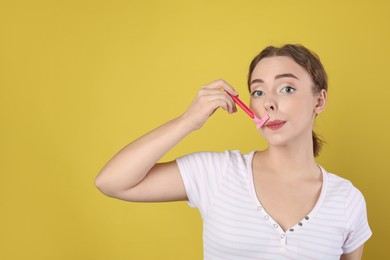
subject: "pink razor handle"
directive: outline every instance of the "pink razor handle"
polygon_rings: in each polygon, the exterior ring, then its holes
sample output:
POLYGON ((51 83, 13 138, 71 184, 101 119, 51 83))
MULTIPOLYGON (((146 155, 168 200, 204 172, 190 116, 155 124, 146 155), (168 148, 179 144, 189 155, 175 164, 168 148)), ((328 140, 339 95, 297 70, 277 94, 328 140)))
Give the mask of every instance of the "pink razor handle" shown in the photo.
POLYGON ((269 118, 269 115, 267 114, 263 117, 260 119, 255 116, 254 112, 249 109, 238 97, 239 96, 234 96, 229 94, 233 99, 237 105, 241 107, 245 113, 249 115, 254 121, 256 124, 257 129, 260 129, 266 122, 269 118))

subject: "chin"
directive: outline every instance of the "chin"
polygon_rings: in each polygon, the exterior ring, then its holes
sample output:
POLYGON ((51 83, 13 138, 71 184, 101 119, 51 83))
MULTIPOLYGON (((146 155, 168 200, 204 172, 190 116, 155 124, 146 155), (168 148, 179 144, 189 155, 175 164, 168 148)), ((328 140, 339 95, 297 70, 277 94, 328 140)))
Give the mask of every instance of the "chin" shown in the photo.
POLYGON ((289 143, 289 139, 282 135, 275 135, 270 137, 270 136, 263 135, 263 137, 267 142, 269 145, 270 146, 283 146, 288 144, 289 143))

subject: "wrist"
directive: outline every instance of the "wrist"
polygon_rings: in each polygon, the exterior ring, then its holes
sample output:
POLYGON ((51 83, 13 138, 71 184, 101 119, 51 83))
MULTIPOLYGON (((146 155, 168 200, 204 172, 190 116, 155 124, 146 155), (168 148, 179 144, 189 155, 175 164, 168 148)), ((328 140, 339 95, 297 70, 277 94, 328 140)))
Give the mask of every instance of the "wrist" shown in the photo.
POLYGON ((181 129, 183 129, 187 132, 189 133, 198 129, 201 128, 201 124, 200 126, 195 122, 194 122, 193 118, 192 118, 185 113, 174 119, 181 129))

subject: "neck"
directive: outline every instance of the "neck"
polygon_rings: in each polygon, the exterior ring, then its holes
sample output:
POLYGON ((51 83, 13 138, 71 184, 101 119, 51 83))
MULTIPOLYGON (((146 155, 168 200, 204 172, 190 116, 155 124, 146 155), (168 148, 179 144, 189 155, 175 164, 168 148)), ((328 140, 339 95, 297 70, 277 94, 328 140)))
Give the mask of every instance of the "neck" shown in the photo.
POLYGON ((319 172, 318 167, 313 154, 312 146, 312 142, 309 142, 304 145, 300 145, 294 144, 295 145, 275 146, 269 146, 263 153, 263 162, 267 167, 271 171, 275 174, 282 176, 288 176, 293 178, 302 177, 313 177, 313 173, 319 172))

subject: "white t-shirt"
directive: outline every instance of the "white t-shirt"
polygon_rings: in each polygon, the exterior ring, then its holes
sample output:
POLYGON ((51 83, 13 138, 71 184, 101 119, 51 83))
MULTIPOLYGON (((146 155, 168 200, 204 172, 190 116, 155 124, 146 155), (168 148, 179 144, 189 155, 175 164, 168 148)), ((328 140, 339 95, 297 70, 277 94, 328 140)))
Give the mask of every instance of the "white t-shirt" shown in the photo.
POLYGON ((273 259, 339 259, 340 255, 352 252, 364 243, 372 234, 368 224, 365 200, 360 191, 347 180, 327 172, 321 167, 323 175, 323 183, 320 196, 313 210, 293 227, 285 232, 264 209, 257 197, 254 186, 252 172, 252 160, 255 152, 243 155, 238 151, 227 151, 223 152, 202 152, 192 154, 176 159, 184 182, 190 206, 199 208, 203 221, 204 259, 273 259))

